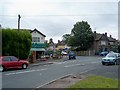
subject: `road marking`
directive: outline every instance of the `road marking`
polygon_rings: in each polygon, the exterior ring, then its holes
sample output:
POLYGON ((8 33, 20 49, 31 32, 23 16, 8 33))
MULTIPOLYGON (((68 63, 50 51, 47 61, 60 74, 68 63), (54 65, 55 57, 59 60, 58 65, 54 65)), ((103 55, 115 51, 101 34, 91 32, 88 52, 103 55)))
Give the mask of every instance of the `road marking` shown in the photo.
POLYGON ((47 65, 42 65, 45 66, 49 66, 47 65))
POLYGON ((4 74, 7 75, 15 75, 20 74, 33 72, 38 71, 43 71, 48 69, 46 67, 45 69, 41 69, 31 70, 23 71, 11 73, 4 74))
POLYGON ((95 62, 90 62, 93 63, 97 63, 101 61, 97 61, 95 62))
POLYGON ((63 67, 69 67, 80 66, 84 66, 86 64, 76 64, 72 65, 67 65, 63 67))

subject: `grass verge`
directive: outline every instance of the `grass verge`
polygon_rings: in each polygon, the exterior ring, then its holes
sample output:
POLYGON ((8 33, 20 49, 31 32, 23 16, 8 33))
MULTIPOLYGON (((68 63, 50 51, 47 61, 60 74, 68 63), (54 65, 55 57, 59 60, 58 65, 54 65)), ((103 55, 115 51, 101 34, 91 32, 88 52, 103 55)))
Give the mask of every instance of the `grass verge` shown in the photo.
POLYGON ((118 88, 118 80, 115 80, 113 79, 100 76, 90 76, 86 78, 87 79, 82 80, 71 86, 66 90, 76 90, 76 88, 118 88))

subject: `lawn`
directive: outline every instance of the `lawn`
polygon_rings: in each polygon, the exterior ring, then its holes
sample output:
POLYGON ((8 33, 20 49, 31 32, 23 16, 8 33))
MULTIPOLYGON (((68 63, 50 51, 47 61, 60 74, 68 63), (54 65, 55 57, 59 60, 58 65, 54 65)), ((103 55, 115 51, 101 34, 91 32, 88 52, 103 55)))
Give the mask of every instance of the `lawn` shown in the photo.
POLYGON ((86 78, 87 79, 82 80, 71 86, 66 90, 77 90, 74 88, 118 88, 118 80, 113 79, 100 76, 90 76, 86 78))

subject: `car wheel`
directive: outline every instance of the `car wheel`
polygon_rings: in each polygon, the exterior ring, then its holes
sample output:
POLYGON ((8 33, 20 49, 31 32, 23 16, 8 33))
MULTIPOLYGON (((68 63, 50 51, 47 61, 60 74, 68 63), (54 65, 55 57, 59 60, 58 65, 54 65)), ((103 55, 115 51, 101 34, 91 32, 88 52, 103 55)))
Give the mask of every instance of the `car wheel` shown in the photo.
POLYGON ((102 65, 105 65, 105 63, 102 63, 102 65))
POLYGON ((23 64, 22 67, 24 69, 28 68, 27 67, 27 64, 23 64))
POLYGON ((71 59, 69 56, 69 61, 71 59))
POLYGON ((119 61, 116 61, 116 65, 119 65, 120 63, 119 61))
POLYGON ((119 64, 115 61, 114 64, 115 65, 119 64))
POLYGON ((0 66, 0 70, 2 73, 5 69, 4 66, 0 66))

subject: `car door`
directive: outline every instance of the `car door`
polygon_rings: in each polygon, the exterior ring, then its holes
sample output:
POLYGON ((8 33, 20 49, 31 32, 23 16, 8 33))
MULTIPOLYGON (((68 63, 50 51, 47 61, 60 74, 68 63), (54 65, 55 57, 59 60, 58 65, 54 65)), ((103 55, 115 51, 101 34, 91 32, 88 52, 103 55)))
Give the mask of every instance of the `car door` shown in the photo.
POLYGON ((6 67, 4 68, 10 68, 11 66, 11 61, 9 56, 4 56, 2 59, 2 65, 6 67))
POLYGON ((13 56, 10 57, 11 63, 11 67, 14 68, 18 68, 19 67, 19 63, 18 58, 17 58, 13 56))

